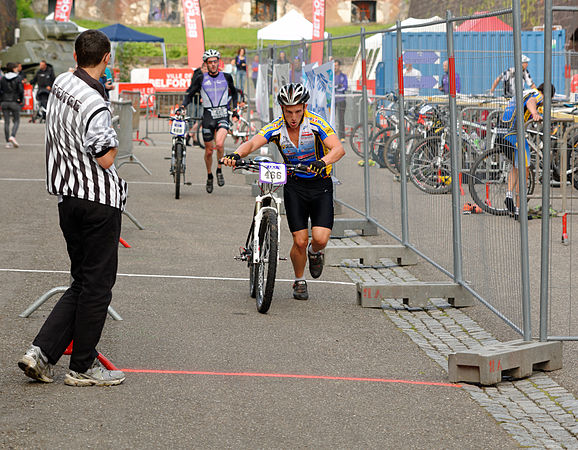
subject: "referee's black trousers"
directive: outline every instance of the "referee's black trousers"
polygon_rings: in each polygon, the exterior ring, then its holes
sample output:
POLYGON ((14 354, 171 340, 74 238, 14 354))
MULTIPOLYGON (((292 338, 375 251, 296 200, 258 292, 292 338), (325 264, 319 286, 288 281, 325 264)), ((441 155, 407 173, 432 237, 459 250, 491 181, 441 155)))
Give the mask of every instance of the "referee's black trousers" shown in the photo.
POLYGON ((34 345, 39 346, 52 364, 56 363, 73 340, 73 350, 69 366, 72 371, 85 372, 98 355, 97 346, 105 323, 108 307, 112 298, 112 288, 115 283, 118 263, 118 249, 121 225, 121 210, 90 201, 65 196, 58 206, 59 210, 60 226, 65 238, 71 263, 72 284, 59 300, 45 322, 34 341, 34 345))

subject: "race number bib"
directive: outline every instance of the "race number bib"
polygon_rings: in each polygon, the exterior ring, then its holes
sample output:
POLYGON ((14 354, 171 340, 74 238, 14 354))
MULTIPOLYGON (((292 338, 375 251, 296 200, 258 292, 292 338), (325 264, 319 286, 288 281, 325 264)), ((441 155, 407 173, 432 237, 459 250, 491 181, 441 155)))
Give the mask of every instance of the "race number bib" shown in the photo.
POLYGON ((280 163, 268 162, 260 163, 259 179, 262 183, 277 184, 286 184, 287 180, 287 173, 285 164, 280 163))
POLYGON ((228 112, 227 107, 223 106, 219 106, 221 107, 210 108, 211 117, 214 119, 220 119, 228 117, 228 112))
POLYGON ((186 125, 185 121, 176 120, 172 120, 171 128, 170 133, 173 135, 180 136, 184 136, 186 132, 186 125))

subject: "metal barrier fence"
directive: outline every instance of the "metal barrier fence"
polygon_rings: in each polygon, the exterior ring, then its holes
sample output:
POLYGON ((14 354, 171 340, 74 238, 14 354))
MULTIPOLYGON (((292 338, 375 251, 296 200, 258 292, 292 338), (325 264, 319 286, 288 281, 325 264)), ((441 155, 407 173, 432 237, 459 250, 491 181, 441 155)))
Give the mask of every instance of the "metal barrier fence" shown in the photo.
MULTIPOLYGON (((344 206, 351 216, 365 219, 426 260, 485 305, 527 341, 537 337, 541 340, 578 340, 578 308, 573 306, 574 281, 578 272, 572 263, 574 235, 572 225, 574 178, 574 171, 578 164, 578 137, 576 111, 563 113, 564 105, 552 104, 548 83, 544 88, 544 127, 501 121, 509 98, 488 95, 490 89, 501 95, 509 68, 515 75, 511 81, 516 93, 524 91, 522 52, 531 58, 531 74, 537 87, 544 80, 565 80, 564 66, 557 63, 571 57, 563 45, 522 48, 519 2, 513 1, 513 8, 474 16, 454 18, 449 11, 446 19, 426 24, 445 30, 444 39, 427 39, 427 32, 398 24, 395 29, 326 39, 326 61, 332 59, 333 44, 340 39, 358 39, 359 49, 351 74, 346 101, 344 144, 348 154, 337 164, 336 173, 342 185, 336 191, 336 201, 344 206), (454 42, 455 28, 467 20, 498 19, 511 27, 512 31, 481 33, 459 37, 470 41, 469 48, 455 47, 454 42), (524 151, 516 159, 505 143, 505 133, 512 133, 520 143, 528 136, 533 161, 526 179, 524 151), (551 159, 556 167, 552 173, 567 174, 570 184, 549 182, 551 159), (527 221, 551 207, 560 212, 555 218, 543 213, 542 220, 527 221), (508 197, 519 210, 509 213, 505 204, 508 197), (379 62, 375 87, 368 80, 379 62), (367 50, 369 39, 382 43, 367 50), (413 31, 420 31, 421 39, 411 37, 413 31), (553 139, 543 139, 549 132, 552 126, 553 139), (566 246, 560 243, 564 235, 566 246)), ((299 65, 308 63, 307 48, 311 41, 247 52, 268 67, 268 95, 273 95, 271 73, 281 51, 298 63, 291 69, 291 80, 299 80, 299 65)), ((577 15, 576 8, 551 6, 551 0, 546 0, 545 12, 558 9, 577 15)), ((553 42, 547 19, 542 42, 553 42)), ((523 110, 522 96, 514 96, 517 111, 523 110)), ((566 79, 561 90, 569 93, 566 79)))

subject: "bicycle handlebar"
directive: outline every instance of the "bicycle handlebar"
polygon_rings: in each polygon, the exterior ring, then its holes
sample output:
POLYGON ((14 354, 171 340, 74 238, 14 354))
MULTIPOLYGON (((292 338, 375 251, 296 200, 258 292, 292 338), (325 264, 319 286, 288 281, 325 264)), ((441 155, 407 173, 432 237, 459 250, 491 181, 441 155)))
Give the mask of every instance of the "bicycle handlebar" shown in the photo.
MULTIPOLYGON (((258 171, 260 167, 261 162, 248 159, 246 160, 241 160, 237 161, 233 169, 246 169, 258 171)), ((307 166, 303 164, 295 164, 297 165, 289 164, 285 164, 288 173, 297 173, 308 174, 312 173, 307 170, 307 166)))
POLYGON ((158 114, 157 117, 162 119, 173 120, 189 121, 193 119, 193 117, 186 116, 168 115, 164 115, 158 114))

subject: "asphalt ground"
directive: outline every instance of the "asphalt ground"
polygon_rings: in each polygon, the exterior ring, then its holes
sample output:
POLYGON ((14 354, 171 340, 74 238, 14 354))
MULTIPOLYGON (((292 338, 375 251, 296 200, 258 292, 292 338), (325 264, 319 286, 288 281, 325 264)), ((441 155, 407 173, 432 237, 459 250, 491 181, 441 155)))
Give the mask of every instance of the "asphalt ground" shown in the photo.
MULTIPOLYGON (((22 123, 18 136, 21 149, 0 149, 1 234, 0 239, 0 378, 0 447, 9 448, 115 447, 238 448, 456 448, 517 447, 509 435, 458 386, 449 384, 446 373, 378 310, 360 309, 355 303, 355 288, 340 268, 328 266, 319 280, 309 284, 310 300, 304 303, 291 299, 291 262, 280 262, 272 307, 268 315, 260 315, 248 294, 247 267, 233 258, 245 241, 254 201, 243 177, 225 171, 226 185, 210 195, 204 191, 204 166, 200 149, 188 149, 187 170, 192 186, 184 186, 181 200, 174 200, 174 187, 168 174, 169 136, 155 136, 155 146, 135 146, 135 154, 154 174, 149 177, 138 165, 125 165, 118 171, 129 183, 128 210, 146 227, 142 231, 124 217, 122 236, 133 248, 119 248, 120 264, 112 305, 124 321, 108 320, 98 349, 128 376, 123 386, 76 389, 62 384, 69 358, 59 361, 55 383, 47 385, 28 380, 16 365, 56 301, 54 297, 26 320, 17 316, 47 289, 68 284, 68 260, 57 220, 56 199, 45 192, 43 125, 22 123)), ((288 256, 291 236, 283 220, 281 254, 288 256)), ((485 307, 475 306, 481 317, 489 316, 485 307)))

